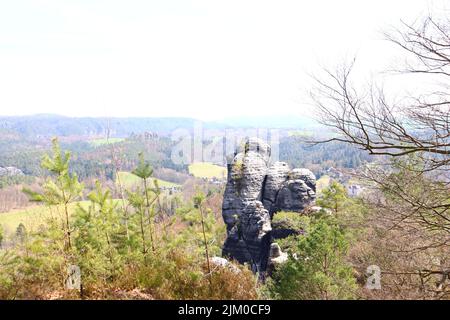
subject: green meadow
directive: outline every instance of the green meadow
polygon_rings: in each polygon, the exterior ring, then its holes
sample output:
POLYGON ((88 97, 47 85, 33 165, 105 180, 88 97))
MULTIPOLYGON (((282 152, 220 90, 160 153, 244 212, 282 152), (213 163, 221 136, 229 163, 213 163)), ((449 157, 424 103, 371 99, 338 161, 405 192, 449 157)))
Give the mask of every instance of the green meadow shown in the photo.
MULTIPOLYGON (((63 209, 60 207, 49 207, 41 205, 36 205, 25 208, 12 210, 8 212, 4 213, 0 213, 0 224, 4 229, 6 234, 9 235, 13 234, 17 228, 21 223, 30 231, 35 230, 41 225, 45 223, 46 219, 54 217, 54 218, 63 216, 63 209)), ((82 201, 70 204, 69 208, 69 212, 73 213, 78 203, 84 207, 87 207, 89 202, 87 201, 82 201)))
POLYGON ((221 179, 226 178, 227 174, 227 169, 224 167, 220 166, 207 162, 197 162, 190 165, 189 166, 189 173, 198 178, 216 178, 221 179))
MULTIPOLYGON (((122 184, 124 188, 131 188, 141 184, 143 182, 140 178, 129 172, 124 171, 120 171, 119 170, 118 175, 122 184)), ((159 179, 153 178, 151 178, 149 183, 149 187, 154 187, 153 185, 153 181, 157 179, 159 187, 168 187, 166 188, 175 187, 180 187, 181 185, 171 182, 159 179)), ((119 182, 116 176, 116 183, 118 183, 119 182)))

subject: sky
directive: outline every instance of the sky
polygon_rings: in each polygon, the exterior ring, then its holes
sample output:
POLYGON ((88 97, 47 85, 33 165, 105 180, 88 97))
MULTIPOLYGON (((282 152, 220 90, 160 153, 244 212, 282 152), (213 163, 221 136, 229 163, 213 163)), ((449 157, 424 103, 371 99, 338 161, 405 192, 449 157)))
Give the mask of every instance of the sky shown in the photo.
POLYGON ((184 116, 207 120, 214 120, 226 117, 261 115, 309 115, 312 110, 304 94, 312 84, 310 76, 322 67, 330 67, 356 55, 358 69, 368 74, 383 70, 392 58, 393 48, 383 40, 382 31, 399 25, 401 19, 411 21, 435 8, 437 1, 427 0, 379 0, 375 1, 341 0, 290 1, 286 0, 161 0, 157 1, 141 0, 0 0, 0 115, 19 115, 43 113, 53 113, 71 116, 105 116, 116 117, 139 116, 153 117, 164 116, 184 116))

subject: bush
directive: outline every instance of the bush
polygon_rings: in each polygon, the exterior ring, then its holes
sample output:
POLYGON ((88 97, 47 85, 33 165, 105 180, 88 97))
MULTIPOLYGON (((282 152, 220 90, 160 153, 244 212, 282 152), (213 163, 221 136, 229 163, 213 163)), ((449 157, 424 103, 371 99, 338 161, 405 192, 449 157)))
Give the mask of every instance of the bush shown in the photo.
POLYGON ((275 270, 273 277, 273 281, 268 284, 271 293, 273 297, 283 299, 344 299, 353 298, 356 287, 355 280, 352 275, 352 268, 346 263, 345 258, 348 248, 348 244, 345 235, 341 229, 329 219, 319 219, 312 224, 309 232, 304 236, 298 237, 298 241, 295 249, 295 256, 291 255, 288 261, 275 270))
POLYGON ((61 152, 58 142, 54 140, 53 157, 45 156, 43 164, 52 174, 44 184, 44 192, 40 193, 26 190, 32 200, 41 202, 62 215, 51 215, 45 225, 35 232, 31 228, 28 232, 22 224, 17 230, 15 248, 6 253, 0 252, 0 298, 17 299, 190 299, 253 299, 257 297, 255 275, 245 267, 225 268, 209 264, 208 256, 218 254, 220 250, 219 244, 225 234, 224 225, 216 223, 215 215, 207 206, 207 199, 203 196, 197 196, 174 216, 168 216, 159 203, 161 192, 156 183, 154 187, 149 187, 153 171, 141 154, 138 167, 132 172, 142 180, 143 186, 134 192, 127 192, 128 198, 123 200, 128 206, 119 207, 118 202, 112 199, 111 191, 96 183, 95 189, 88 194, 89 205, 75 204, 83 193, 83 185, 79 183, 76 176, 69 174, 70 154, 61 152), (82 290, 67 290, 65 283, 68 277, 67 270, 70 265, 77 265, 81 270, 82 290), (74 212, 68 212, 68 205, 73 202, 76 206, 74 212))

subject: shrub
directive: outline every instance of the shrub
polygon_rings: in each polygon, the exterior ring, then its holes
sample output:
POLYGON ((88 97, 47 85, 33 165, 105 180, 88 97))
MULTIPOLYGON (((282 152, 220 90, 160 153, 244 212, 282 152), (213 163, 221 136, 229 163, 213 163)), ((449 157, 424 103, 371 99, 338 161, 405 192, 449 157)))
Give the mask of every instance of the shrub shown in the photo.
POLYGON ((319 219, 312 224, 310 232, 304 236, 298 237, 298 242, 295 249, 296 257, 291 255, 286 263, 280 266, 275 272, 273 276, 273 281, 269 284, 272 295, 277 298, 286 299, 344 299, 353 298, 356 287, 355 280, 352 275, 352 268, 346 263, 345 258, 348 248, 348 244, 345 235, 338 226, 330 221, 323 219, 319 219))

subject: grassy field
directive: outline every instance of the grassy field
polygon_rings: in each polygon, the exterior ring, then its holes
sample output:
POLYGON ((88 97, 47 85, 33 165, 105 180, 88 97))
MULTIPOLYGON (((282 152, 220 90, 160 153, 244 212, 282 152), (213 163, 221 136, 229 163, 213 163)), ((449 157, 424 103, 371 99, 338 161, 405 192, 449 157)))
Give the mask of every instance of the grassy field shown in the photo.
MULTIPOLYGON (((13 235, 20 223, 24 224, 28 231, 36 230, 40 225, 45 224, 46 219, 52 217, 60 217, 63 213, 62 208, 58 209, 54 207, 51 209, 48 207, 39 205, 35 205, 26 208, 13 210, 5 213, 0 213, 0 225, 4 228, 6 236, 13 235)), ((129 172, 119 172, 122 182, 126 188, 131 188, 141 182, 140 179, 129 172)), ((157 179, 161 187, 180 187, 179 184, 157 179)), ((78 203, 85 207, 89 206, 89 201, 79 201, 81 202, 74 203, 70 205, 69 209, 71 213, 73 213, 78 203)), ((152 187, 152 182, 149 186, 152 187)))
MULTIPOLYGON (((63 213, 62 209, 52 208, 50 211, 50 208, 45 206, 36 205, 28 208, 13 210, 6 213, 0 213, 0 224, 4 229, 7 236, 13 234, 21 222, 25 226, 28 231, 36 230, 40 225, 44 224, 46 219, 52 217, 60 217, 63 213)), ((87 208, 89 201, 82 201, 80 202, 71 204, 69 208, 70 212, 74 211, 78 203, 87 208)))
POLYGON ((213 163, 203 162, 199 162, 189 165, 189 173, 196 177, 201 178, 217 178, 222 179, 226 178, 227 174, 227 169, 224 167, 212 164, 213 163))
MULTIPOLYGON (((141 183, 141 179, 138 177, 129 172, 121 171, 117 173, 119 174, 120 180, 124 188, 131 188, 141 183)), ((180 185, 178 184, 163 180, 159 179, 156 179, 157 180, 160 187, 168 187, 166 188, 175 187, 180 187, 180 185)), ((153 187, 153 183, 152 182, 149 186, 149 187, 153 187)), ((116 177, 116 179, 116 184, 118 181, 116 177)), ((153 177, 151 181, 155 180, 153 177)))
POLYGON ((107 144, 112 144, 124 141, 126 139, 120 138, 110 138, 108 139, 104 138, 102 139, 98 139, 90 140, 89 142, 92 146, 96 147, 101 146, 107 144))

